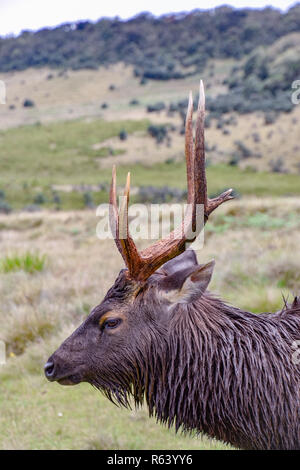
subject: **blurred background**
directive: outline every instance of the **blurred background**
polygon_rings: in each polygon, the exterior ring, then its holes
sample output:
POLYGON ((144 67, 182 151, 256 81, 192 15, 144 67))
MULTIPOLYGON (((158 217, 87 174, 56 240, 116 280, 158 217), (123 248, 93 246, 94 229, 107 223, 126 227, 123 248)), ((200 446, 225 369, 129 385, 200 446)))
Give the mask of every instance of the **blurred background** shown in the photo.
POLYGON ((227 301, 256 313, 281 309, 284 296, 290 298, 300 290, 300 140, 300 3, 280 1, 231 1, 231 7, 217 1, 195 2, 110 2, 106 7, 93 0, 39 2, 35 0, 2 0, 0 6, 0 79, 6 90, 6 104, 0 104, 0 338, 6 344, 7 364, 0 366, 0 449, 223 449, 224 444, 205 438, 177 434, 149 419, 146 410, 130 411, 117 409, 87 384, 67 387, 46 383, 42 368, 46 359, 101 300, 123 264, 113 241, 96 239, 96 206, 107 201, 112 164, 118 166, 118 184, 123 185, 127 171, 132 173, 132 201, 145 203, 184 202, 186 195, 184 148, 184 127, 188 93, 192 89, 196 103, 200 77, 204 80, 206 91, 206 152, 209 196, 234 187, 236 200, 219 209, 206 226, 204 248, 197 256, 201 263, 216 258, 216 268, 211 288, 227 301))

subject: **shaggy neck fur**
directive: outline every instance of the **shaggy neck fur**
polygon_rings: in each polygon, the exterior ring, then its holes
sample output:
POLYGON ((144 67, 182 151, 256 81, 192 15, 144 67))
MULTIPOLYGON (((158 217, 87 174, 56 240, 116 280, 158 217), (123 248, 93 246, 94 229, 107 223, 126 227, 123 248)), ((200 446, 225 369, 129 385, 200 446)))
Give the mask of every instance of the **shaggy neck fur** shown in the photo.
MULTIPOLYGON (((170 325, 167 342, 158 355, 153 356, 154 349, 148 359, 148 364, 144 364, 142 375, 146 380, 143 386, 150 413, 163 422, 186 431, 197 431, 244 449, 300 449, 300 405, 299 401, 300 367, 292 363, 292 342, 300 339, 300 307, 288 308, 279 313, 256 315, 230 307, 207 294, 193 304, 178 307, 170 325)), ((139 397, 135 396, 138 403, 139 397)))

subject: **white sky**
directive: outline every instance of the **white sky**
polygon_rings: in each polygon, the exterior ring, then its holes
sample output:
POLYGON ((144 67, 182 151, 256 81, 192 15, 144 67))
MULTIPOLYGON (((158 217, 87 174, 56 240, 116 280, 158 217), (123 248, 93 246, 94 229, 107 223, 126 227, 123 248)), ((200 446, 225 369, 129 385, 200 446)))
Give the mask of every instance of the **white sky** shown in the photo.
POLYGON ((228 4, 237 7, 246 7, 259 8, 269 5, 284 10, 296 3, 296 0, 292 1, 284 0, 271 0, 267 1, 261 0, 207 0, 203 1, 199 0, 107 0, 104 3, 103 0, 0 0, 0 35, 17 34, 24 29, 36 30, 48 26, 54 26, 63 23, 86 19, 94 21, 102 17, 113 17, 118 16, 125 19, 144 11, 149 11, 155 15, 159 15, 172 12, 190 11, 197 8, 204 9, 212 8, 224 4, 228 4))

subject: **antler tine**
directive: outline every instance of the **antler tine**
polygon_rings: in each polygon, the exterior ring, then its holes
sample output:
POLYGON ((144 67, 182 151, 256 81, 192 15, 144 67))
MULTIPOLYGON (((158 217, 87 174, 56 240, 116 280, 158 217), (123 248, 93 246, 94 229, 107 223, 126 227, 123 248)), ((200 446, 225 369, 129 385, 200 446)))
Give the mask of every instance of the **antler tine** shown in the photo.
POLYGON ((130 184, 130 173, 128 173, 124 193, 120 210, 119 215, 119 238, 122 239, 126 239, 128 234, 128 206, 129 202, 130 184))
POLYGON ((129 233, 128 226, 128 208, 130 188, 130 173, 128 173, 123 199, 121 205, 120 211, 118 212, 116 197, 116 171, 114 165, 113 170, 110 198, 110 223, 114 236, 116 244, 131 275, 134 276, 139 268, 140 268, 141 260, 140 256, 132 238, 129 233), (115 226, 115 230, 113 230, 115 226))
POLYGON ((195 148, 194 180, 195 190, 195 196, 194 200, 195 204, 202 204, 204 207, 204 213, 206 212, 207 204, 207 186, 205 166, 205 147, 204 132, 205 110, 205 97, 203 81, 200 81, 198 107, 196 125, 195 148))
POLYGON ((188 204, 193 203, 194 197, 194 155, 193 132, 193 125, 192 121, 193 111, 193 102, 192 93, 190 90, 188 106, 186 117, 185 132, 185 149, 186 161, 187 179, 187 183, 188 193, 187 200, 188 204))
POLYGON ((212 199, 208 199, 208 205, 206 215, 207 213, 207 217, 218 207, 223 203, 230 200, 234 199, 234 196, 232 196, 233 189, 228 189, 220 195, 212 199))
MULTIPOLYGON (((111 231, 115 240, 119 239, 118 238, 118 209, 117 205, 116 188, 116 167, 117 166, 113 165, 112 172, 112 179, 110 188, 109 207, 109 219, 111 231)), ((120 248, 117 243, 117 245, 120 251, 120 248)))
MULTIPOLYGON (((197 114, 195 148, 195 204, 203 204, 204 208, 204 223, 206 223, 209 215, 220 205, 225 202, 234 198, 232 195, 232 189, 227 190, 215 198, 211 199, 207 198, 207 185, 205 165, 205 141, 204 134, 205 112, 205 95, 203 81, 200 80, 198 110, 197 114)), ((193 230, 194 228, 194 221, 195 217, 193 217, 193 230)))

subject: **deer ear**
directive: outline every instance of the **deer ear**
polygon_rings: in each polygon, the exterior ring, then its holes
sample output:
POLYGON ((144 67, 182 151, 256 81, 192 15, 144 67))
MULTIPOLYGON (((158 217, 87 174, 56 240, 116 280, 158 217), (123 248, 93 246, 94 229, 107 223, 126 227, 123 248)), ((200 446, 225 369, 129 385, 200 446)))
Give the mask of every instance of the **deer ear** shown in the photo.
POLYGON ((216 262, 213 260, 206 264, 191 268, 175 273, 171 277, 170 275, 165 285, 165 289, 162 294, 164 299, 168 301, 172 305, 180 303, 186 304, 194 301, 201 297, 207 288, 212 276, 213 270, 216 262))

